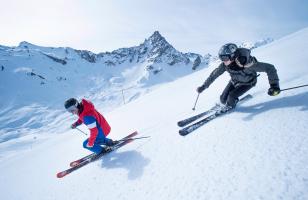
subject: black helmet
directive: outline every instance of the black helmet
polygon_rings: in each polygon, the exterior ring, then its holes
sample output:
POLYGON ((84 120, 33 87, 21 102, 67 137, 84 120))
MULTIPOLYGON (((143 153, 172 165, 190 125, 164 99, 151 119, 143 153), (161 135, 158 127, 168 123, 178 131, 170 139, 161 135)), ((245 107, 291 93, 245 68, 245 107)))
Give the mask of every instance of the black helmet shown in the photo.
POLYGON ((220 49, 218 54, 220 59, 220 60, 224 61, 229 60, 234 60, 235 56, 235 52, 237 49, 238 48, 236 44, 232 43, 228 43, 224 45, 220 48, 220 49))
POLYGON ((77 110, 78 108, 78 104, 79 104, 77 100, 78 99, 73 98, 69 98, 71 99, 66 100, 64 104, 65 109, 69 111, 70 112, 74 111, 72 110, 77 110))
POLYGON ((251 62, 252 56, 251 58, 250 52, 251 54, 251 50, 250 49, 242 48, 238 48, 236 51, 235 56, 237 64, 238 63, 241 65, 245 65, 250 62, 251 62))

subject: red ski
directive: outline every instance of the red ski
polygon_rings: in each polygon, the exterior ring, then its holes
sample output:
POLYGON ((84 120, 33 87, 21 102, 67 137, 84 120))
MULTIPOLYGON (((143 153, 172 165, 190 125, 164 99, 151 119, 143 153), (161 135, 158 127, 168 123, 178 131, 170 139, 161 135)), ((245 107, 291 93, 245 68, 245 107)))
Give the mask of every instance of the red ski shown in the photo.
POLYGON ((121 139, 119 143, 107 149, 107 151, 100 154, 97 154, 93 153, 89 155, 77 160, 70 163, 71 167, 71 168, 68 169, 61 172, 57 173, 57 178, 61 178, 84 166, 92 162, 97 160, 103 156, 125 145, 133 141, 135 139, 131 137, 133 137, 139 133, 136 131, 121 139))
MULTIPOLYGON (((91 154, 86 156, 75 161, 73 161, 70 163, 70 167, 74 167, 81 163, 82 162, 88 159, 89 158, 90 158, 96 154, 94 153, 91 154)), ((136 131, 132 133, 125 137, 118 141, 122 141, 135 136, 139 133, 136 131)))

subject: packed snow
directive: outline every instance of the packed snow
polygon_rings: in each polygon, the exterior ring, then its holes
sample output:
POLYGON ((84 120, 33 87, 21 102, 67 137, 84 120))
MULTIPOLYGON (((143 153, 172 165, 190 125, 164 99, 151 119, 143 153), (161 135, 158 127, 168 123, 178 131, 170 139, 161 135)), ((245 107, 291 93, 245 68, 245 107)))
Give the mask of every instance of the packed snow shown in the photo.
MULTIPOLYGON (((308 91, 307 87, 281 92, 279 96, 271 97, 266 94, 269 86, 266 74, 261 72, 256 86, 247 93, 254 95, 252 99, 239 105, 234 112, 216 119, 183 138, 178 133, 177 121, 205 110, 218 102, 219 96, 230 78, 227 72, 220 77, 206 90, 201 94, 195 111, 191 111, 197 95, 196 90, 220 62, 210 62, 209 67, 192 74, 160 86, 153 91, 106 114, 102 105, 97 107, 105 116, 112 126, 112 131, 109 136, 113 139, 119 139, 135 130, 139 131, 139 136, 152 136, 148 139, 137 140, 91 164, 84 167, 61 179, 56 178, 56 173, 69 167, 70 162, 90 153, 81 147, 86 136, 76 130, 69 130, 69 125, 77 119, 61 110, 45 114, 55 117, 53 124, 47 124, 42 120, 38 122, 52 129, 55 135, 39 138, 24 138, 27 143, 11 140, 1 144, 1 152, 0 177, 1 199, 23 200, 48 199, 211 199, 308 199, 308 122, 308 91), (32 145, 32 141, 42 141, 32 145), (57 132, 58 128, 66 132, 57 132)), ((308 79, 308 69, 306 65, 308 40, 308 28, 307 28, 252 51, 259 61, 272 63, 277 68, 281 89, 306 84, 308 79)), ((27 128, 25 131, 44 130, 27 128)), ((88 132, 84 125, 81 130, 88 132)), ((18 119, 19 113, 13 113, 18 119)))

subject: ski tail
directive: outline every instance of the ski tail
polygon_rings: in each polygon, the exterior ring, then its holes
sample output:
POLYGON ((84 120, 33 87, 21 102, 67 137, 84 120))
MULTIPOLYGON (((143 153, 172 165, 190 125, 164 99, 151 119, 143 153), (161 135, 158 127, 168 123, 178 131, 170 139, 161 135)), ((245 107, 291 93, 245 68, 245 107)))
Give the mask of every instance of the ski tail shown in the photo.
POLYGON ((57 173, 57 178, 61 178, 67 175, 68 173, 66 171, 62 171, 62 172, 57 173))

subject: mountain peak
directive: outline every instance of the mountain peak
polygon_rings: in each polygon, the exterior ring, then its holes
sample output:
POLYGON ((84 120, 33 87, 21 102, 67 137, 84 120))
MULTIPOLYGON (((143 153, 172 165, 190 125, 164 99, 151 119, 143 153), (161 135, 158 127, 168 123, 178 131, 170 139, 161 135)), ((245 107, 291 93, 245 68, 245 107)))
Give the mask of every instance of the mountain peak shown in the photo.
POLYGON ((30 46, 35 46, 35 45, 30 43, 26 41, 23 41, 19 43, 18 47, 23 47, 28 48, 30 46))
POLYGON ((160 31, 156 31, 149 37, 152 38, 163 38, 163 36, 158 32, 160 31))
POLYGON ((22 41, 22 43, 21 41, 17 47, 19 48, 32 49, 42 49, 45 47, 37 45, 26 41, 22 41))
POLYGON ((169 44, 166 40, 159 32, 160 31, 155 31, 148 39, 147 41, 149 41, 153 44, 161 43, 165 43, 169 44))

